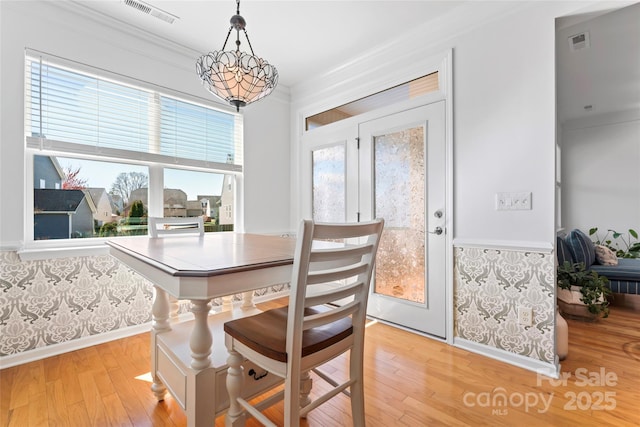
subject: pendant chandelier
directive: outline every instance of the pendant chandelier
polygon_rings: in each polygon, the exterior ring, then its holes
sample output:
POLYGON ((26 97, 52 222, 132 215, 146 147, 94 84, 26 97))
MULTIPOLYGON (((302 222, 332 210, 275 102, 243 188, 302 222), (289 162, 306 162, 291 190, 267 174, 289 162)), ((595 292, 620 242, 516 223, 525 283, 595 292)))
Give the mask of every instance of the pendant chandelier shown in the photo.
POLYGON ((221 50, 211 52, 200 57, 196 63, 196 71, 206 89, 216 97, 235 106, 237 111, 248 104, 259 100, 270 94, 277 85, 278 73, 275 67, 254 54, 246 29, 246 21, 240 14, 240 0, 237 0, 237 12, 230 20, 231 26, 221 50), (233 30, 236 30, 236 50, 225 51, 226 44, 233 30), (251 54, 240 51, 240 31, 244 32, 251 54))

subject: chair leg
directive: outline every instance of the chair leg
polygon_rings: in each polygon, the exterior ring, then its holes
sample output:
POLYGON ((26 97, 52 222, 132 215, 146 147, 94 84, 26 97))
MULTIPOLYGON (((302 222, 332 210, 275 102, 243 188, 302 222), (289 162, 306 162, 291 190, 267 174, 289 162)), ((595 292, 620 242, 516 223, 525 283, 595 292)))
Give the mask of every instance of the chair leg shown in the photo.
POLYGON ((350 387, 350 397, 353 423, 354 427, 365 427, 365 411, 363 379, 363 366, 362 359, 356 356, 361 353, 356 352, 352 349, 350 356, 350 378, 356 380, 350 387))
POLYGON ((300 402, 301 390, 300 386, 301 382, 301 373, 294 370, 288 372, 288 377, 285 381, 284 408, 284 427, 295 427, 300 425, 300 402))
MULTIPOLYGON (((301 373, 300 382, 300 409, 311 403, 310 394, 312 389, 312 385, 313 381, 308 370, 301 373)), ((306 413, 301 417, 306 418, 307 414, 306 413)))
POLYGON ((241 391, 244 377, 242 364, 243 358, 236 350, 228 349, 229 355, 227 360, 228 368, 226 381, 226 385, 229 396, 229 408, 225 418, 225 427, 237 427, 245 425, 245 412, 237 399, 241 396, 241 391))

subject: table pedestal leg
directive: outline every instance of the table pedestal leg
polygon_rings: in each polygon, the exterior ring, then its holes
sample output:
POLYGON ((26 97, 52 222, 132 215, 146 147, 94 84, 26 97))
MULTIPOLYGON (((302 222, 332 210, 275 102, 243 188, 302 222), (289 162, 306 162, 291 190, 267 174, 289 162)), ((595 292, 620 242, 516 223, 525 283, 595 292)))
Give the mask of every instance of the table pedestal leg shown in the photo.
POLYGON ((179 303, 178 299, 172 296, 169 296, 169 314, 170 322, 173 323, 177 323, 178 321, 179 303))
POLYGON ((248 292, 244 292, 243 295, 243 300, 242 307, 243 309, 254 308, 255 306, 253 299, 254 294, 252 290, 248 292))
POLYGON ((223 296, 222 299, 222 311, 228 311, 232 310, 233 306, 232 302, 233 296, 231 295, 227 295, 229 296, 223 296))
POLYGON ((154 285, 154 295, 152 307, 152 320, 151 343, 151 371, 153 383, 151 389, 154 394, 159 401, 163 400, 166 393, 166 388, 157 376, 156 355, 156 336, 157 334, 171 330, 169 319, 169 300, 168 295, 165 291, 154 285))
POLYGON ((191 310, 194 315, 194 327, 190 337, 191 361, 191 367, 196 370, 207 368, 210 364, 211 349, 213 340, 211 332, 208 326, 207 319, 210 308, 210 300, 191 300, 192 305, 191 310))

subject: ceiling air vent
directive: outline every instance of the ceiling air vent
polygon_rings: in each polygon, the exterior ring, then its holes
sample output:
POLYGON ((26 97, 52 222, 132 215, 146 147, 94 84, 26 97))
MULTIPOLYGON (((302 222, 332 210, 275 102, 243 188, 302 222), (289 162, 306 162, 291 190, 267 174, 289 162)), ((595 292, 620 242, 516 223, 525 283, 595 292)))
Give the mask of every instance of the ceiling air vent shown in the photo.
POLYGON ((123 0, 124 4, 133 8, 139 11, 157 18, 171 24, 178 18, 177 16, 170 14, 160 9, 138 0, 123 0))
POLYGON ((591 47, 590 46, 589 32, 584 32, 569 37, 568 39, 571 51, 575 51, 587 48, 591 47))

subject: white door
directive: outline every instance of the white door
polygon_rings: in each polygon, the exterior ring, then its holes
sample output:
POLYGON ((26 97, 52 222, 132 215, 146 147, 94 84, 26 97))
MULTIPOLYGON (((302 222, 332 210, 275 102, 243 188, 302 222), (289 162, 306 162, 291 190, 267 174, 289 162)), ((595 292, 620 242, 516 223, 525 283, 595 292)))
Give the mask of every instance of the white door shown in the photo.
POLYGON ((377 258, 376 274, 369 302, 368 314, 373 317, 443 338, 446 330, 445 281, 446 242, 445 233, 445 178, 446 168, 445 145, 445 115, 444 100, 362 123, 351 120, 316 129, 305 134, 302 140, 302 216, 324 222, 351 222, 368 220, 377 217, 385 217, 385 227, 377 258), (443 233, 437 234, 438 226, 443 233))
POLYGON ((443 101, 359 124, 360 220, 378 217, 385 218, 385 227, 377 255, 375 279, 368 305, 368 314, 379 319, 444 338, 446 334, 446 245, 445 213, 446 173, 445 113, 443 101))

